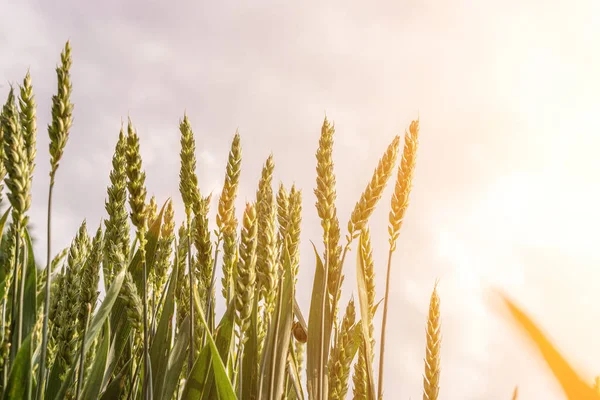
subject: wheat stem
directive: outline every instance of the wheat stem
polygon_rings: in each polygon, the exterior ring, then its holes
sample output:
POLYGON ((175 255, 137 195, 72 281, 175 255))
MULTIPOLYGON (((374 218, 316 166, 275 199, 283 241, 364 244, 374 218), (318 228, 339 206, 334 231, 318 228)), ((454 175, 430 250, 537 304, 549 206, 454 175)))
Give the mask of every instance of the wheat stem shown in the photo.
POLYGON ((383 399, 383 375, 384 363, 385 347, 386 335, 387 319, 387 315, 389 296, 390 279, 391 263, 393 251, 389 250, 386 277, 386 282, 384 300, 384 308, 382 320, 381 337, 380 336, 379 366, 378 389, 378 399, 383 399))
MULTIPOLYGON (((188 214, 187 224, 188 236, 188 265, 189 287, 189 293, 190 302, 191 304, 194 296, 194 281, 192 271, 191 243, 191 220, 188 214)), ((190 347, 188 361, 188 373, 191 374, 194 360, 194 307, 192 303, 190 306, 190 318, 189 331, 190 339, 189 345, 190 347)))
POLYGON ((51 219, 52 197, 56 171, 67 141, 72 121, 73 104, 69 101, 72 88, 69 73, 72 61, 70 54, 70 44, 68 41, 61 56, 62 66, 56 70, 58 81, 58 93, 53 97, 52 114, 52 124, 47 127, 51 143, 49 148, 51 159, 50 181, 48 195, 47 226, 46 282, 44 308, 44 314, 39 372, 36 395, 36 400, 41 400, 45 385, 47 348, 48 344, 48 324, 50 299, 51 261, 51 219))

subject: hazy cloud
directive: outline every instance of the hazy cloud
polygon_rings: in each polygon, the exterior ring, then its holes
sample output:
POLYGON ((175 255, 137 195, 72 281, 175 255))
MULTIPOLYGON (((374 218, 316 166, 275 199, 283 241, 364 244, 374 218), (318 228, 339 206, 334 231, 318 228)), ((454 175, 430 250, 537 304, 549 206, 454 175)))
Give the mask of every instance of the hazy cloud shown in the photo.
MULTIPOLYGON (((130 115, 140 135, 149 192, 162 201, 174 197, 179 217, 183 214, 178 192, 179 120, 187 111, 196 135, 199 176, 203 193, 220 192, 229 145, 237 128, 242 135, 243 164, 238 213, 253 198, 261 167, 271 151, 276 160, 276 180, 303 189, 304 207, 300 286, 307 288, 312 284, 313 256, 309 240, 318 242, 321 232, 314 208, 315 151, 324 114, 335 122, 337 134, 335 151, 339 214, 343 225, 388 143, 420 115, 421 139, 412 202, 402 233, 392 273, 390 344, 387 349, 386 392, 396 398, 418 398, 421 392, 427 305, 434 281, 439 277, 443 328, 442 397, 450 399, 507 399, 517 383, 524 398, 561 398, 552 381, 511 330, 490 313, 482 297, 487 284, 503 286, 524 304, 588 373, 600 372, 596 332, 600 308, 592 295, 597 289, 599 202, 597 159, 600 99, 600 56, 597 50, 599 7, 596 2, 522 1, 491 2, 385 1, 374 7, 355 1, 339 3, 243 2, 74 1, 0 1, 5 16, 0 32, 2 94, 31 68, 38 107, 38 156, 31 215, 39 237, 44 236, 48 164, 46 127, 55 86, 54 68, 65 40, 72 40, 75 121, 57 179, 54 213, 54 250, 66 247, 84 217, 92 231, 104 214, 104 201, 111 159, 121 122, 130 115)), ((390 186, 372 220, 379 296, 383 293, 390 186)), ((352 256, 346 266, 345 300, 354 290, 354 264, 352 256)), ((300 290, 300 303, 308 315, 308 290, 300 290)), ((45 241, 39 240, 37 252, 43 255, 45 241)))

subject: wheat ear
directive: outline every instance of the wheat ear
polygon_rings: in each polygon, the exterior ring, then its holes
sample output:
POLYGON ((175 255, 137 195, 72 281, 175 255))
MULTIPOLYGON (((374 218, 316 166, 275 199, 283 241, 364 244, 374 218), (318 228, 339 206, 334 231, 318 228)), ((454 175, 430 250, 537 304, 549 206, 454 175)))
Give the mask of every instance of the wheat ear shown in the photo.
POLYGON ((437 282, 430 299, 429 313, 427 324, 427 333, 425 365, 425 371, 423 379, 424 390, 423 391, 423 400, 437 400, 439 393, 440 363, 441 334, 440 315, 440 302, 437 290, 437 282))
POLYGON ((232 279, 232 274, 235 263, 236 253, 236 240, 237 220, 235 216, 235 201, 237 194, 240 176, 242 152, 239 133, 236 131, 229 154, 226 171, 225 182, 219 200, 217 218, 217 226, 219 234, 219 239, 223 241, 223 276, 222 280, 223 288, 222 292, 227 304, 231 301, 233 284, 232 279))

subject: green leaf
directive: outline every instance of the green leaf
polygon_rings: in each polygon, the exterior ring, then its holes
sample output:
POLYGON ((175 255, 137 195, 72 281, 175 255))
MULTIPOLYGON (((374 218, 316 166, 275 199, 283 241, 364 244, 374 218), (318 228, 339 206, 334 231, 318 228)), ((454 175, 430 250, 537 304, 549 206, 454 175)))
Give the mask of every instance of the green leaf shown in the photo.
POLYGON ((97 399, 103 383, 104 372, 107 364, 110 346, 110 332, 109 323, 107 320, 104 324, 104 332, 102 340, 100 344, 96 349, 94 354, 95 358, 90 372, 83 389, 82 399, 97 399))
POLYGON ((259 356, 258 319, 258 296, 255 296, 252 310, 250 327, 248 331, 249 335, 245 344, 241 372, 239 376, 240 385, 242 389, 241 396, 242 399, 254 399, 258 391, 259 375, 260 370, 255 367, 260 364, 259 356))
POLYGON ((23 337, 27 337, 33 330, 37 319, 37 302, 36 298, 37 292, 37 273, 32 244, 28 229, 24 229, 25 246, 27 253, 27 262, 25 278, 26 280, 23 301, 23 322, 22 329, 23 337))
POLYGON ((326 273, 324 265, 313 243, 313 247, 316 258, 316 267, 313 284, 309 316, 307 347, 307 390, 309 399, 320 399, 319 387, 320 381, 323 385, 323 390, 327 393, 325 386, 326 374, 325 367, 328 357, 328 353, 330 341, 330 334, 327 329, 328 323, 331 319, 331 311, 327 297, 327 283, 325 277, 326 273), (321 358, 321 351, 323 351, 323 358, 321 358), (326 304, 323 309, 323 302, 326 304), (322 375, 318 372, 322 370, 322 375))
POLYGON ((117 274, 107 292, 105 297, 93 318, 88 328, 85 340, 85 348, 89 349, 103 325, 110 315, 114 305, 119 295, 125 276, 125 270, 122 270, 117 274))
POLYGON ((188 315, 183 322, 176 338, 175 343, 168 359, 163 392, 161 396, 156 397, 160 399, 171 399, 176 389, 184 362, 186 360, 188 347, 190 342, 189 331, 190 320, 188 315))
MULTIPOLYGON (((210 399, 217 395, 216 391, 214 370, 211 367, 211 353, 210 345, 206 344, 202 349, 198 358, 194 364, 194 366, 185 386, 182 398, 191 400, 210 399)), ((215 340, 217 348, 222 348, 221 355, 225 354, 226 350, 229 346, 233 337, 233 307, 229 307, 223 315, 216 331, 217 336, 215 340)))
POLYGON ((3 395, 3 400, 18 399, 31 399, 31 377, 33 373, 31 362, 32 355, 31 340, 31 335, 28 335, 18 351, 10 371, 10 375, 3 395))
POLYGON ((298 400, 304 400, 304 393, 301 386, 300 372, 297 357, 296 359, 296 354, 293 350, 291 342, 290 343, 290 348, 288 356, 288 376, 291 381, 294 392, 293 392, 298 400))
POLYGON ((169 358, 171 338, 172 332, 171 327, 174 311, 175 289, 177 286, 177 263, 175 263, 168 284, 168 290, 163 307, 161 317, 154 337, 150 349, 150 356, 152 368, 153 380, 153 393, 162 393, 165 380, 165 373, 167 366, 164 361, 169 358))
POLYGON ((133 361, 130 358, 125 364, 120 373, 115 376, 107 386, 105 390, 102 394, 100 398, 102 400, 112 400, 121 398, 121 393, 125 383, 125 381, 128 376, 130 370, 128 365, 133 361))
MULTIPOLYGON (((361 317, 362 343, 366 356, 366 360, 372 360, 373 358, 369 325, 370 317, 370 313, 368 297, 368 290, 366 281, 364 260, 361 254, 361 249, 357 253, 357 283, 361 317)), ((365 362, 366 366, 367 378, 366 387, 368 391, 367 396, 368 399, 372 400, 376 399, 375 392, 374 374, 372 368, 372 364, 369 362, 365 362)), ((363 248, 362 242, 364 239, 364 235, 361 235, 359 249, 363 248)))
POLYGON ((259 398, 264 399, 280 399, 284 392, 284 384, 285 372, 287 368, 288 356, 288 350, 290 343, 293 317, 294 281, 291 270, 291 263, 289 254, 286 250, 284 261, 284 271, 283 278, 280 280, 277 297, 277 304, 268 331, 263 352, 263 358, 261 361, 261 374, 259 386, 259 398))
MULTIPOLYGON (((221 400, 235 400, 236 398, 235 392, 227 374, 224 364, 212 335, 208 334, 210 331, 203 312, 201 311, 197 314, 199 314, 201 321, 207 333, 206 336, 211 352, 212 364, 215 377, 215 383, 217 388, 218 398, 221 400)), ((228 309, 229 311, 231 308, 231 303, 228 309)), ((228 353, 229 345, 226 350, 228 353)))
POLYGON ((209 345, 207 343, 202 349, 198 358, 194 364, 192 371, 186 382, 182 396, 183 399, 192 400, 199 400, 203 398, 205 392, 210 391, 209 379, 215 376, 211 374, 209 375, 211 363, 211 350, 209 345))

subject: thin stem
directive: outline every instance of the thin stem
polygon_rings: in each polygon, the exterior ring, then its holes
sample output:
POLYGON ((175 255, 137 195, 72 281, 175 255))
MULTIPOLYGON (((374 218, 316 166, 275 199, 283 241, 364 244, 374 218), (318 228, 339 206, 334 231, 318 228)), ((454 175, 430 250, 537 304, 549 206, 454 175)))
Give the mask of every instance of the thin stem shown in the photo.
POLYGON ((77 385, 76 395, 75 400, 79 400, 84 378, 84 372, 85 350, 85 340, 89 323, 91 311, 91 306, 88 302, 87 307, 86 318, 86 322, 84 327, 82 339, 80 359, 79 366, 79 375, 77 385))
MULTIPOLYGON (((318 374, 319 377, 318 382, 318 393, 319 399, 324 399, 324 386, 325 374, 324 370, 325 358, 325 345, 329 346, 329 343, 325 344, 325 325, 326 323, 325 318, 326 314, 325 309, 328 305, 328 296, 329 266, 330 262, 329 257, 329 240, 325 240, 325 245, 324 282, 324 286, 321 308, 321 322, 320 345, 319 369, 318 374)), ((325 238, 328 238, 328 232, 325 233, 325 238)))
POLYGON ((148 400, 148 378, 149 374, 148 370, 149 366, 148 357, 148 337, 147 314, 147 273, 146 256, 144 234, 145 236, 145 229, 143 228, 138 231, 139 233, 140 252, 143 266, 143 335, 144 371, 144 377, 142 386, 143 396, 143 400, 148 400))
POLYGON ((384 301, 384 307, 383 312, 380 345, 379 371, 378 382, 378 399, 383 399, 383 378, 384 362, 385 340, 386 336, 387 316, 389 295, 390 279, 391 263, 393 251, 390 247, 390 249, 388 256, 387 272, 386 277, 386 283, 384 301))
MULTIPOLYGON (((276 345, 279 339, 279 327, 281 315, 282 302, 283 280, 283 276, 279 281, 278 289, 277 302, 277 312, 275 316, 275 322, 274 337, 273 344, 271 348, 271 356, 275 359, 275 351, 276 345)), ((270 370, 270 377, 269 398, 272 398, 274 395, 274 384, 276 368, 274 368, 275 363, 270 370)), ((319 397, 319 399, 324 399, 324 397, 319 397)))
MULTIPOLYGON (((132 394, 133 394, 136 388, 137 377, 139 369, 139 368, 142 363, 141 362, 136 364, 135 371, 132 376, 131 387, 130 391, 127 397, 127 400, 129 400, 132 398, 132 394)), ((134 352, 131 353, 135 354, 134 352)), ((133 363, 132 366, 133 368, 133 363)))
POLYGON ((46 269, 45 296, 44 308, 43 329, 42 338, 41 353, 38 382, 36 393, 36 400, 41 400, 44 387, 45 369, 46 358, 48 339, 48 322, 50 298, 51 258, 51 214, 52 196, 54 184, 54 174, 51 173, 48 197, 47 218, 47 246, 46 269))
POLYGON ((241 351, 242 347, 241 345, 239 349, 238 362, 238 383, 239 381, 238 388, 238 399, 242 399, 243 397, 243 381, 242 383, 243 365, 242 355, 241 351))
POLYGON ((191 246, 191 219, 189 214, 187 218, 188 236, 188 263, 189 285, 190 311, 190 324, 189 328, 190 340, 190 350, 188 360, 188 373, 191 373, 192 371, 194 359, 194 320, 193 291, 193 285, 194 281, 192 273, 191 246))

